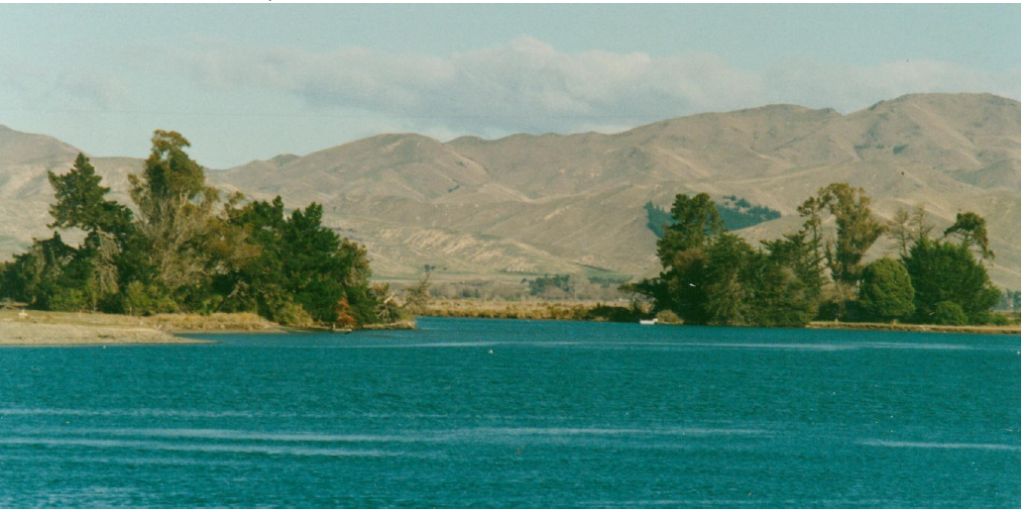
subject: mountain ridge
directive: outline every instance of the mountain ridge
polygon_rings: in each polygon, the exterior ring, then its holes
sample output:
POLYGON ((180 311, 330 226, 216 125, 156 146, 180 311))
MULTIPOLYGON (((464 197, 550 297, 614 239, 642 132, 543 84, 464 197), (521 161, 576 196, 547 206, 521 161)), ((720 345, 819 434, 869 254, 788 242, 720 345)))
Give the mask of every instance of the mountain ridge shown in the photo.
MULTIPOLYGON (((377 273, 386 278, 409 278, 427 263, 443 268, 441 275, 494 279, 519 279, 522 274, 584 271, 593 266, 636 278, 657 272, 653 235, 647 228, 643 204, 669 205, 675 194, 705 192, 715 197, 734 195, 782 212, 782 217, 738 232, 751 240, 776 237, 798 225, 794 208, 820 187, 838 180, 865 187, 879 216, 890 218, 897 208, 924 204, 933 223, 945 228, 960 210, 974 210, 988 218, 997 258, 990 268, 994 281, 1005 287, 1020 287, 1020 101, 987 94, 911 94, 848 113, 781 104, 720 113, 705 113, 663 120, 616 133, 514 134, 493 140, 464 135, 445 142, 415 133, 380 134, 301 155, 280 155, 208 174, 211 183, 266 199, 281 194, 289 206, 318 201, 325 205, 325 220, 341 232, 367 245, 377 273)), ((36 186, 20 203, 16 225, 33 221, 45 226, 46 191, 36 186)), ((127 173, 142 164, 138 159, 100 159, 97 168, 118 192, 127 173)), ((3 181, 15 174, 46 179, 38 164, 0 164, 0 198, 10 198, 3 181)), ((15 241, 24 245, 28 228, 0 230, 0 254, 15 241)), ((892 245, 884 240, 869 255, 875 258, 892 245)))

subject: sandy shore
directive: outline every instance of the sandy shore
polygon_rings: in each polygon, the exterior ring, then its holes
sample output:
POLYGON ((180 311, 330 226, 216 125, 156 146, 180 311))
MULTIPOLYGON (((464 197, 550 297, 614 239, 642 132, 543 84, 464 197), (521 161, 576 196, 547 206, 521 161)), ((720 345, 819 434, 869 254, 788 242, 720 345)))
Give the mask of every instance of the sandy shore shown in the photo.
POLYGON ((0 311, 0 346, 47 346, 182 343, 192 344, 205 342, 177 334, 193 332, 284 332, 280 326, 251 314, 177 315, 157 315, 150 317, 137 317, 96 313, 75 313, 36 311, 0 311))
POLYGON ((847 322, 813 322, 806 327, 820 329, 842 329, 877 330, 916 332, 972 333, 979 334, 1021 334, 1021 325, 1000 326, 992 325, 965 325, 961 326, 949 325, 913 324, 891 323, 847 322))

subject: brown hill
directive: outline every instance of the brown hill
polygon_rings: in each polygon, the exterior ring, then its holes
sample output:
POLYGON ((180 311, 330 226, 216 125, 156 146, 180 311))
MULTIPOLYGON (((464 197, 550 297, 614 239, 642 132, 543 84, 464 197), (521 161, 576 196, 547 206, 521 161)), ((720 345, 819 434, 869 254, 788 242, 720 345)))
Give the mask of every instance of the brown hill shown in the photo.
MULTIPOLYGON (((609 271, 638 277, 655 273, 654 236, 646 226, 645 202, 668 205, 676 193, 707 192, 715 197, 735 195, 782 212, 782 218, 742 230, 751 239, 775 237, 799 224, 794 207, 825 184, 842 180, 867 189, 880 216, 891 216, 898 207, 924 204, 935 224, 946 227, 960 210, 974 210, 988 218, 996 257, 990 272, 1000 287, 1020 288, 1020 102, 985 94, 929 94, 904 96, 848 115, 790 105, 775 105, 733 112, 703 114, 658 122, 617 134, 515 135, 496 140, 464 137, 445 143, 415 134, 380 135, 298 157, 291 154, 211 174, 211 181, 265 198, 280 194, 290 206, 322 201, 329 222, 343 233, 368 245, 378 276, 408 279, 427 263, 440 267, 442 276, 520 279, 523 273, 609 271)), ((0 198, 5 198, 4 212, 17 210, 19 216, 0 232, 0 252, 42 234, 49 191, 45 185, 45 167, 66 168, 74 151, 56 140, 31 140, 32 149, 18 150, 28 161, 0 158, 0 198), (15 194, 7 183, 23 183, 15 194)), ((114 188, 139 161, 99 159, 96 167, 115 180, 114 188)), ((0 149, 22 143, 6 142, 0 130, 0 149)), ((873 255, 883 254, 890 242, 877 245, 873 255)))

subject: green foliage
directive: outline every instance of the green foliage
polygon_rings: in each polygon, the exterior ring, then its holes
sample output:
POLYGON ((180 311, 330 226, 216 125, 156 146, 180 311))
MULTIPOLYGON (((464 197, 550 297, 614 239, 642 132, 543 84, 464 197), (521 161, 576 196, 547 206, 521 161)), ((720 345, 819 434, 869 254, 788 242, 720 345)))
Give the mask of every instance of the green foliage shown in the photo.
POLYGON ((178 311, 177 304, 165 291, 155 284, 144 284, 134 280, 126 286, 121 298, 121 312, 131 315, 150 315, 162 313, 170 313, 178 311))
POLYGON ((951 301, 941 301, 934 306, 931 317, 931 323, 942 325, 966 325, 969 321, 968 317, 959 304, 951 301))
MULTIPOLYGON (((869 199, 861 189, 837 182, 823 188, 796 209, 805 220, 800 230, 777 240, 765 241, 759 251, 724 231, 720 211, 707 195, 677 196, 669 220, 658 220, 657 225, 664 226, 664 236, 658 241, 657 254, 663 268, 659 276, 621 287, 625 291, 641 294, 653 299, 655 311, 670 310, 688 323, 731 325, 804 325, 819 314, 825 319, 886 320, 905 318, 931 324, 939 314, 945 322, 960 321, 950 304, 954 304, 966 322, 995 322, 990 310, 999 300, 1019 306, 1019 294, 1004 296, 991 285, 985 266, 972 255, 971 248, 977 248, 982 258, 991 258, 984 219, 970 212, 958 214, 957 222, 944 233, 961 238, 959 244, 931 239, 924 208, 901 212, 887 228, 872 216, 869 199), (888 229, 899 243, 901 260, 885 258, 863 268, 860 261, 884 230, 888 229), (825 213, 833 217, 836 224, 835 239, 829 240, 823 229, 825 213), (831 282, 822 274, 826 267, 831 270, 831 282)), ((646 206, 651 221, 664 212, 650 204, 646 206)), ((733 205, 749 208, 749 202, 733 197, 733 205)))
POLYGON ((902 263, 890 258, 883 258, 872 263, 864 268, 859 295, 859 306, 869 320, 881 320, 885 321, 908 317, 914 312, 914 289, 912 285, 910 276, 902 263))
MULTIPOLYGON (((753 205, 745 199, 734 196, 725 196, 725 204, 716 204, 715 207, 722 221, 725 230, 731 231, 741 229, 781 217, 781 212, 759 205, 753 205)), ((666 225, 671 225, 674 221, 670 213, 662 208, 655 205, 651 202, 647 202, 644 206, 647 216, 647 228, 660 238, 664 235, 666 225)))
POLYGON ((723 197, 723 203, 715 205, 726 229, 730 231, 741 229, 782 217, 781 212, 759 205, 754 205, 745 199, 734 195, 723 197))
POLYGON ((72 288, 57 288, 48 298, 47 306, 49 310, 60 311, 86 311, 92 309, 92 304, 89 298, 83 290, 72 288))
POLYGON ((860 261, 865 253, 884 231, 884 226, 873 218, 870 208, 870 200, 861 188, 854 188, 844 183, 834 183, 819 190, 816 205, 819 211, 826 209, 835 217, 837 229, 835 245, 826 247, 825 254, 835 280, 849 284, 855 283, 860 277, 860 261))
POLYGON ((973 212, 958 213, 954 224, 944 231, 944 236, 955 235, 960 237, 962 245, 967 246, 973 246, 977 247, 983 259, 993 259, 994 255, 989 246, 986 223, 985 219, 973 212))
MULTIPOLYGON (((414 314, 423 312, 430 300, 430 279, 432 267, 429 265, 425 265, 423 275, 416 285, 410 288, 406 293, 405 308, 414 314)), ((390 313, 386 316, 392 316, 390 313)))
POLYGON ((748 286, 750 277, 745 273, 755 256, 753 248, 741 238, 730 234, 721 234, 707 250, 707 262, 704 267, 702 286, 706 298, 702 305, 702 323, 725 325, 745 324, 751 290, 748 286))
POLYGON ((635 304, 630 307, 614 306, 599 304, 586 311, 583 319, 590 320, 631 323, 635 323, 645 316, 644 312, 640 309, 638 304, 635 304))
POLYGON ((744 323, 752 325, 771 326, 804 326, 816 316, 820 292, 808 281, 806 270, 795 267, 793 263, 772 254, 757 253, 745 271, 747 287, 751 290, 744 323))
POLYGON ((327 324, 335 323, 360 325, 379 321, 380 299, 369 287, 369 266, 363 247, 341 238, 330 229, 322 226, 322 207, 315 203, 286 217, 283 204, 279 196, 271 202, 257 201, 240 208, 229 208, 227 215, 231 225, 245 232, 249 246, 241 248, 247 255, 238 259, 236 267, 215 284, 227 298, 224 307, 230 310, 256 310, 265 317, 289 324, 296 318, 304 320, 289 304, 297 305, 316 322, 327 324))
POLYGON ((756 250, 739 237, 722 231, 722 225, 714 204, 705 194, 692 198, 678 195, 672 213, 679 219, 667 228, 665 237, 658 243, 658 255, 665 267, 659 278, 641 281, 626 289, 654 298, 655 309, 671 311, 687 323, 726 325, 804 325, 816 314, 821 285, 821 265, 813 246, 804 232, 790 235, 783 239, 764 243, 764 250, 756 250))
POLYGON ((544 276, 525 281, 528 287, 530 295, 537 296, 546 296, 550 295, 554 292, 560 292, 566 295, 571 295, 574 291, 574 284, 572 278, 569 274, 559 274, 551 275, 545 274, 544 276))
POLYGON ((14 261, 5 266, 2 289, 7 296, 17 301, 27 303, 34 307, 46 308, 49 303, 49 299, 60 287, 60 281, 64 273, 64 268, 75 257, 75 249, 63 243, 59 233, 54 232, 53 238, 35 241, 27 252, 15 256, 14 261))
POLYGON ((669 325, 679 325, 684 323, 682 319, 676 314, 670 310, 662 310, 656 314, 655 318, 659 323, 669 325))
POLYGON ((48 171, 48 179, 54 189, 56 202, 52 204, 49 211, 54 221, 49 227, 58 227, 63 228, 76 227, 91 232, 122 233, 127 229, 132 219, 132 213, 128 208, 116 202, 104 199, 110 188, 100 186, 101 179, 96 173, 88 158, 79 153, 72 169, 66 175, 58 175, 48 171))
POLYGON ((975 259, 966 245, 933 240, 926 238, 917 243, 904 261, 915 292, 916 319, 924 323, 934 323, 938 304, 944 302, 951 302, 958 305, 971 322, 983 322, 988 312, 999 300, 1000 292, 991 283, 983 265, 975 259))
POLYGON ((239 193, 229 198, 221 214, 214 211, 220 202, 219 192, 206 185, 204 169, 187 155, 188 140, 175 132, 157 130, 152 139, 153 147, 142 174, 129 176, 137 216, 124 206, 105 198, 108 192, 86 156, 79 154, 72 169, 64 175, 48 174, 57 198, 50 210, 56 228, 80 228, 88 233, 81 247, 66 246, 57 232, 50 240, 37 241, 26 253, 17 255, 0 273, 0 294, 39 308, 70 311, 97 310, 142 315, 169 312, 255 311, 267 318, 291 325, 343 324, 360 325, 401 316, 386 287, 370 288, 370 272, 365 250, 322 225, 323 208, 315 203, 286 217, 282 201, 247 203, 239 193))

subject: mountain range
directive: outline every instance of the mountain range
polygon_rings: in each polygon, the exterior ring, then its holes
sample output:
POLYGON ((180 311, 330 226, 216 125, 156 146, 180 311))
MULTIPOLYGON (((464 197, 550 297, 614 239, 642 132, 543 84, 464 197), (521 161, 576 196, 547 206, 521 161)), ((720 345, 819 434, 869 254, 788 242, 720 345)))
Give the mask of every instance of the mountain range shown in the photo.
MULTIPOLYGON (((844 115, 832 110, 779 105, 669 119, 619 133, 517 134, 492 141, 468 136, 444 142, 418 134, 383 134, 303 155, 281 155, 228 169, 208 170, 208 179, 219 187, 266 200, 280 194, 290 208, 314 201, 324 204, 326 224, 367 246, 378 279, 411 280, 426 265, 433 265, 438 279, 520 280, 525 276, 549 273, 602 274, 636 278, 657 274, 656 236, 648 224, 647 202, 667 208, 676 194, 706 192, 716 199, 731 197, 781 213, 775 218, 737 231, 750 240, 774 238, 800 227, 796 207, 819 188, 835 181, 865 188, 879 217, 890 218, 898 209, 922 205, 939 231, 952 223, 958 211, 975 211, 988 219, 990 243, 996 255, 988 268, 995 284, 1005 288, 1020 289, 1020 102, 987 94, 912 94, 844 115)), ((27 246, 33 237, 47 236, 47 206, 53 198, 45 171, 66 172, 79 149, 45 135, 26 134, 0 125, 0 251, 0 260, 27 246)), ((116 198, 127 203, 127 174, 141 170, 142 158, 89 156, 116 198)), ((894 241, 883 238, 869 253, 869 259, 894 251, 894 241)))

